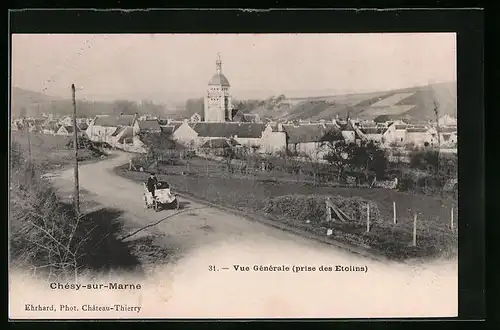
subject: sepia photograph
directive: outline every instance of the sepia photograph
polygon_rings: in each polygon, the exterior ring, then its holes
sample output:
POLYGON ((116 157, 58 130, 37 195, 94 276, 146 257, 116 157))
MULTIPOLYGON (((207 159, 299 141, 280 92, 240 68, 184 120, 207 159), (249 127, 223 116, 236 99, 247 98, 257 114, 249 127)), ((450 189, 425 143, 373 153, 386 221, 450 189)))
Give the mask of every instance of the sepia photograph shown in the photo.
POLYGON ((134 34, 13 34, 11 43, 9 191, 9 313, 10 319, 54 319, 347 318, 397 318, 456 317, 458 313, 458 142, 456 33, 426 33, 134 34))

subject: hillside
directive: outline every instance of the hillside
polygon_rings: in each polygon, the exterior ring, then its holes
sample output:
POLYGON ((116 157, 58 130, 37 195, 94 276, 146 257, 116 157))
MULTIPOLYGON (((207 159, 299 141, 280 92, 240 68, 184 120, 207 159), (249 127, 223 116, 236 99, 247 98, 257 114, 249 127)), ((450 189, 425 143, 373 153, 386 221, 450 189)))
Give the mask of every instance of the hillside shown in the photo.
POLYGON ((17 87, 13 87, 11 91, 11 107, 13 116, 22 116, 24 111, 26 115, 37 112, 39 104, 45 104, 53 102, 62 101, 61 98, 51 96, 17 87))
POLYGON ((424 86, 407 88, 389 91, 343 95, 326 97, 305 99, 297 103, 292 101, 290 107, 283 106, 269 110, 263 107, 255 108, 251 113, 257 113, 263 118, 271 118, 285 120, 319 120, 323 119, 330 120, 337 116, 344 117, 348 115, 362 119, 372 119, 384 114, 393 119, 400 119, 405 118, 409 119, 422 120, 434 119, 434 100, 438 100, 441 115, 447 114, 457 116, 456 83, 443 83, 424 86))
MULTIPOLYGON (((63 116, 64 115, 70 115, 74 112, 71 99, 66 99, 50 96, 40 93, 16 87, 13 87, 11 95, 11 116, 15 117, 30 116, 37 117, 44 113, 63 116)), ((150 101, 136 102, 122 99, 109 102, 101 101, 77 100, 77 111, 80 117, 92 117, 102 114, 132 114, 136 113, 143 114, 150 114, 160 116, 173 115, 175 111, 169 111, 164 104, 156 104, 150 101)))

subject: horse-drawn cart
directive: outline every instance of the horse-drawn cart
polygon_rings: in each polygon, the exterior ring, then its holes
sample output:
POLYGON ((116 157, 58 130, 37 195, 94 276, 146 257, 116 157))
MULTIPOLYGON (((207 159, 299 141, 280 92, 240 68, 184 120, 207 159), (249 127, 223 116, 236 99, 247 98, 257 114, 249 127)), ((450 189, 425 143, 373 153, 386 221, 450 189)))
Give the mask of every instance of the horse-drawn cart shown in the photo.
POLYGON ((151 192, 147 188, 146 183, 143 183, 144 193, 144 200, 146 208, 153 208, 156 212, 163 208, 172 209, 178 209, 179 207, 177 196, 171 192, 170 187, 166 182, 161 181, 157 183, 155 191, 155 195, 154 199, 151 192))

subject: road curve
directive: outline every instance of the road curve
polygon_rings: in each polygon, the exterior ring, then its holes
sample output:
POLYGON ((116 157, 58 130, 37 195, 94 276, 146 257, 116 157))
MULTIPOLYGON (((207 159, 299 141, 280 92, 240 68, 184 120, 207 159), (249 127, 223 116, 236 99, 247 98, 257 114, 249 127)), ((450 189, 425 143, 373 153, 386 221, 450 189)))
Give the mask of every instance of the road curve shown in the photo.
MULTIPOLYGON (((141 295, 142 313, 130 317, 230 317, 244 318, 267 317, 402 317, 455 316, 457 312, 457 262, 437 263, 416 266, 376 262, 324 244, 289 233, 182 198, 184 212, 159 223, 154 230, 162 234, 165 244, 172 244, 181 252, 182 258, 174 265, 158 265, 145 282, 148 288, 141 295), (234 271, 235 264, 252 267, 256 265, 279 265, 315 267, 315 271, 287 272, 234 271), (369 270, 365 273, 353 272, 319 271, 320 266, 334 267, 339 266, 365 266, 369 270), (212 272, 208 269, 213 264, 219 271, 212 272)), ((130 156, 124 153, 117 153, 113 158, 100 162, 82 165, 79 170, 81 188, 90 192, 103 205, 123 210, 132 230, 159 220, 176 211, 167 210, 158 213, 144 209, 141 185, 116 175, 113 171, 114 167, 126 163, 130 156)), ((72 169, 63 172, 55 182, 58 186, 69 185, 73 179, 72 169)))

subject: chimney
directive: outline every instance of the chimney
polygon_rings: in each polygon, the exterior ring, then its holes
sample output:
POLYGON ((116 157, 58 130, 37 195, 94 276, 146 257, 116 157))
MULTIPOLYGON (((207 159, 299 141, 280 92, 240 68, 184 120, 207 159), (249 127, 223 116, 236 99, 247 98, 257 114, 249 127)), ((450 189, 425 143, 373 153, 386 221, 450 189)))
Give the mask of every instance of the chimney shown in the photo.
POLYGON ((284 131, 283 126, 283 124, 282 123, 278 123, 277 125, 278 129, 279 132, 283 132, 284 131))

